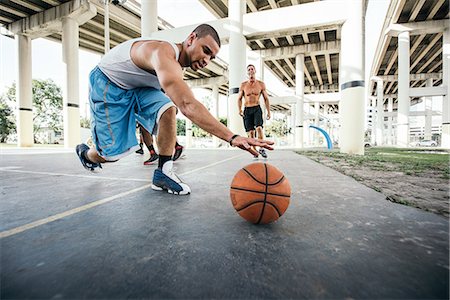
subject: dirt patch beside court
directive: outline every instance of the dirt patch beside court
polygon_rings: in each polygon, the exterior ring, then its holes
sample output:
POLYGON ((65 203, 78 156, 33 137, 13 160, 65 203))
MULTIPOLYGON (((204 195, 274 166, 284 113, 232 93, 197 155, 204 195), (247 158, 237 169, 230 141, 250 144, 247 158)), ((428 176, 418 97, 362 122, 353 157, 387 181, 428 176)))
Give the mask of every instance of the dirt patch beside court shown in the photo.
POLYGON ((361 183, 378 191, 385 195, 387 200, 398 203, 419 208, 428 211, 448 217, 449 215, 449 181, 446 177, 442 175, 442 171, 430 169, 419 174, 407 174, 395 167, 397 166, 389 162, 381 162, 377 161, 375 165, 360 163, 356 163, 350 160, 313 153, 303 152, 299 154, 305 155, 318 162, 354 178, 361 183))

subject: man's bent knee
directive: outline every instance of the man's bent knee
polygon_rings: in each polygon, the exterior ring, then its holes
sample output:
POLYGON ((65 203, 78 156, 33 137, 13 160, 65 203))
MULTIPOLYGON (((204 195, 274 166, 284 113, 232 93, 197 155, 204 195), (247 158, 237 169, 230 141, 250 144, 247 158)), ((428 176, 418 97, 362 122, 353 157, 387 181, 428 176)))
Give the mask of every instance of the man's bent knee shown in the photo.
POLYGON ((176 116, 177 108, 175 106, 171 106, 163 112, 161 116, 161 120, 164 119, 172 119, 176 118, 176 116))

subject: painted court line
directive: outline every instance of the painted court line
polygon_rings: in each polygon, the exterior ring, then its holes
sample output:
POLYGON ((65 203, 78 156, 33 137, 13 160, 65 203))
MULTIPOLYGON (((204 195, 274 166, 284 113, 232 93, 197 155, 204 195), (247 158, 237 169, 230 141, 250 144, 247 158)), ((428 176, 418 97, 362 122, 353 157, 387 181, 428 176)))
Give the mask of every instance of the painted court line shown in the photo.
POLYGON ((150 187, 151 183, 137 188, 109 197, 69 210, 52 216, 29 223, 6 231, 0 232, 0 239, 3 238, 14 235, 21 232, 52 222, 63 218, 86 210, 100 205, 106 203, 110 202, 118 198, 123 197, 128 195, 150 187))
POLYGON ((147 182, 150 180, 148 179, 142 179, 126 178, 110 177, 100 176, 86 175, 72 174, 60 173, 42 172, 19 170, 8 169, 8 167, 4 167, 6 168, 0 168, 0 171, 11 172, 22 173, 38 175, 60 176, 75 177, 94 179, 102 179, 113 180, 128 181, 147 182))
MULTIPOLYGON (((134 193, 151 187, 151 184, 147 184, 145 185, 125 192, 109 197, 99 200, 93 202, 79 207, 71 209, 61 213, 45 218, 8 230, 0 232, 0 239, 14 235, 25 231, 69 216, 89 209, 110 202, 114 200, 134 193)), ((244 154, 241 154, 236 156, 213 163, 181 174, 179 175, 182 176, 199 171, 209 167, 217 165, 222 163, 236 158, 244 154)))

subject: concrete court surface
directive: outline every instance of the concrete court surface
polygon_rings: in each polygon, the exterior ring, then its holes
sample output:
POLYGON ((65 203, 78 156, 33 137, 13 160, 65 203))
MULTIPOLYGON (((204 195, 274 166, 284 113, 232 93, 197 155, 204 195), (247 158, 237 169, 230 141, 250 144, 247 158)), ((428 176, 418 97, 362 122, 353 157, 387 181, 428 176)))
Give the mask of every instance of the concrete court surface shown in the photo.
POLYGON ((84 170, 73 152, 48 153, 36 150, 38 154, 18 154, 24 151, 3 149, 0 162, 1 178, 1 299, 38 298, 42 299, 57 298, 75 299, 86 298, 233 299, 292 299, 335 298, 358 299, 414 298, 443 299, 449 297, 449 221, 444 217, 386 201, 383 195, 335 171, 288 150, 271 151, 268 162, 282 170, 290 181, 292 189, 291 204, 283 217, 271 225, 253 225, 242 219, 234 210, 229 198, 229 185, 235 173, 242 167, 253 162, 250 155, 239 150, 186 150, 186 158, 175 163, 179 173, 191 186, 193 193, 188 196, 176 196, 150 190, 149 186, 155 166, 142 166, 147 156, 133 154, 95 174, 84 170))

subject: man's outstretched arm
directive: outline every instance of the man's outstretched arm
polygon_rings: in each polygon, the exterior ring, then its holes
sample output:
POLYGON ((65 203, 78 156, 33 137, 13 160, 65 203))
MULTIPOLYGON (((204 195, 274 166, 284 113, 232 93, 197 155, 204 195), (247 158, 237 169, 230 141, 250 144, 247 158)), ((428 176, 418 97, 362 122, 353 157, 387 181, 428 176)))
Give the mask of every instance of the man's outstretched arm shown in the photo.
POLYGON ((248 138, 239 136, 237 137, 225 126, 212 116, 203 104, 196 100, 190 88, 184 81, 181 67, 167 49, 161 49, 153 52, 150 59, 152 65, 158 76, 159 82, 169 97, 185 116, 204 130, 226 141, 231 141, 232 146, 236 146, 244 150, 248 151, 254 155, 259 155, 251 146, 257 146, 272 150, 273 142, 248 138))

